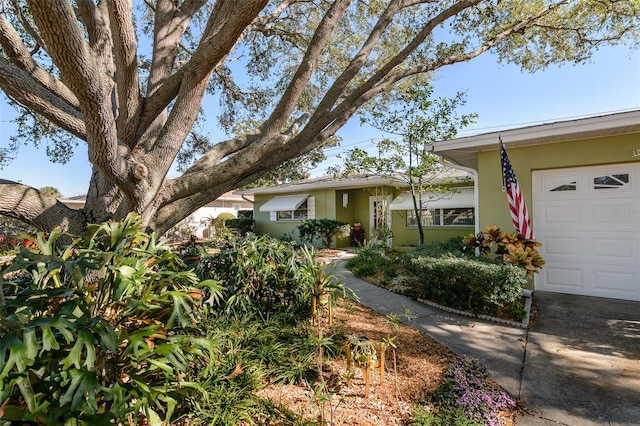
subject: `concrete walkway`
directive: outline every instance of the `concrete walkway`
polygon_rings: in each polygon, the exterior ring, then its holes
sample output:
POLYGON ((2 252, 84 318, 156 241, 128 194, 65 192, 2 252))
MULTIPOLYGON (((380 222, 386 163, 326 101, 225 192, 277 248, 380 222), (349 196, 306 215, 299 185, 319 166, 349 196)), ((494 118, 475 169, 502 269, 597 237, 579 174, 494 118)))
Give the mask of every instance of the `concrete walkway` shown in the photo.
POLYGON ((521 399, 529 411, 528 415, 518 418, 517 426, 545 426, 558 425, 593 426, 608 425, 625 426, 640 425, 640 302, 635 302, 536 292, 533 297, 537 318, 530 330, 518 329, 444 312, 357 279, 338 261, 337 272, 349 288, 356 292, 362 304, 384 314, 394 313, 399 314, 408 309, 414 317, 406 323, 421 330, 456 353, 470 355, 480 360, 495 381, 514 397, 521 399))

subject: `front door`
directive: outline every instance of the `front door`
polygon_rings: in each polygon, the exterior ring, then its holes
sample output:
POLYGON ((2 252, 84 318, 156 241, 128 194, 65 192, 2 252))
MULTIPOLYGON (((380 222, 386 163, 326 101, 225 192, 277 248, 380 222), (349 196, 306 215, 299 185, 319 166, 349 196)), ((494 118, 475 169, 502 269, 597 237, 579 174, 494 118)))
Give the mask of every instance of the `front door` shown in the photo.
POLYGON ((387 196, 370 196, 369 199, 370 206, 369 213, 369 220, 370 228, 369 230, 370 240, 376 240, 385 239, 387 247, 391 247, 391 219, 392 221, 391 211, 389 207, 392 199, 391 194, 387 196))

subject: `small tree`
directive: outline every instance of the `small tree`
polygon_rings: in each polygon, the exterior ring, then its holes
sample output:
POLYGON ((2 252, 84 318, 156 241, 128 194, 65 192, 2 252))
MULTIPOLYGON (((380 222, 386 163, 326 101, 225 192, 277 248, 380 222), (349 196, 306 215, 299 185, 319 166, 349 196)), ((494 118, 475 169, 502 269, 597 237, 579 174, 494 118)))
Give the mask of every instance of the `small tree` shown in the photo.
POLYGON ((308 219, 310 220, 305 220, 297 227, 302 240, 311 243, 317 238, 321 240, 325 248, 329 248, 334 238, 345 238, 349 236, 350 229, 350 225, 344 222, 330 219, 308 219))
POLYGON ((387 138, 378 143, 378 155, 374 156, 360 148, 350 149, 344 157, 344 164, 331 168, 332 174, 346 176, 358 173, 370 173, 402 180, 408 184, 413 202, 413 208, 416 215, 419 234, 419 246, 424 245, 424 233, 421 220, 422 200, 422 193, 427 190, 433 190, 438 193, 450 191, 446 187, 433 181, 444 171, 438 157, 430 152, 429 146, 436 141, 451 139, 457 134, 458 130, 472 124, 476 117, 475 113, 457 116, 456 109, 466 103, 463 93, 458 92, 454 98, 432 99, 433 88, 428 85, 411 87, 407 91, 391 93, 389 104, 377 104, 365 114, 362 120, 385 132, 400 136, 400 140, 387 138))

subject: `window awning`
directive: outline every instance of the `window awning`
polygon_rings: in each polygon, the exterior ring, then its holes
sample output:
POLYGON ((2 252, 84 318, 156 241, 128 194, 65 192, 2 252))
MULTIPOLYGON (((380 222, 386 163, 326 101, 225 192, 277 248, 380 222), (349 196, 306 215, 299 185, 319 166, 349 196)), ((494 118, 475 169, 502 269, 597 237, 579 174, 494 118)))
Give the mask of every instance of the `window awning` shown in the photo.
POLYGON ((294 211, 298 209, 307 198, 309 194, 299 194, 301 195, 280 196, 276 196, 272 198, 260 207, 259 210, 261 212, 280 211, 294 211))
MULTIPOLYGON (((451 208, 474 208, 474 192, 473 188, 460 188, 453 191, 455 192, 441 193, 429 191, 422 194, 422 209, 451 208)), ((401 192, 389 205, 390 210, 414 210, 413 201, 410 192, 401 192)))

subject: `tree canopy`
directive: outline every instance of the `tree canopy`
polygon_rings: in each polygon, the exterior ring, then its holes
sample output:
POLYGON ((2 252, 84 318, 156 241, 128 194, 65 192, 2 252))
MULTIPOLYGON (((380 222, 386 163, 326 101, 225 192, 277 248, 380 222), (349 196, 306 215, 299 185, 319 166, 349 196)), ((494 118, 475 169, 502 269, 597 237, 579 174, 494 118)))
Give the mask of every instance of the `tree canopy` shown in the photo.
MULTIPOLYGON (((526 71, 536 71, 554 63, 588 61, 593 51, 602 45, 638 41, 640 6, 636 0, 529 0, 525 1, 435 0, 216 0, 99 1, 85 0, 8 0, 0 5, 0 88, 20 111, 18 143, 46 141, 49 153, 64 161, 76 144, 85 144, 92 167, 85 209, 76 212, 57 202, 55 198, 23 184, 0 179, 0 212, 27 222, 45 231, 57 226, 80 233, 89 222, 123 218, 130 211, 139 213, 148 227, 161 233, 222 193, 258 180, 277 167, 321 147, 355 114, 375 104, 384 105, 389 94, 427 81, 433 72, 459 62, 471 60, 491 50, 503 61, 517 63, 526 71), (228 137, 212 141, 197 125, 206 118, 202 99, 213 94, 221 102, 217 123, 228 137), (177 158, 184 163, 184 172, 174 179, 167 175, 177 158)), ((0 153, 0 161, 9 155, 10 146, 0 153)))
MULTIPOLYGON (((459 116, 456 110, 466 102, 464 93, 458 92, 454 98, 433 99, 433 91, 430 85, 416 85, 401 93, 396 93, 391 106, 383 104, 382 108, 372 107, 362 118, 374 127, 397 136, 393 138, 385 138, 377 143, 378 152, 371 153, 358 147, 348 150, 344 156, 337 156, 344 161, 328 169, 335 176, 347 176, 360 173, 371 174, 402 180, 408 185, 416 218, 420 218, 423 204, 422 193, 428 190, 443 194, 451 191, 451 183, 443 175, 444 169, 438 157, 432 153, 429 146, 435 142, 454 138, 458 131, 472 123, 478 115, 464 114, 459 116)), ((417 219, 420 246, 424 245, 424 233, 421 220, 417 219)))

